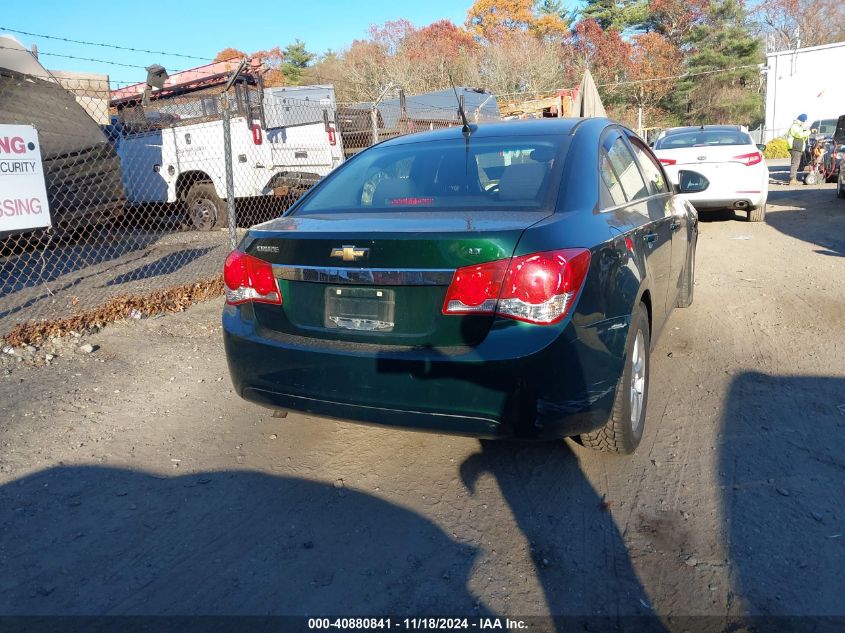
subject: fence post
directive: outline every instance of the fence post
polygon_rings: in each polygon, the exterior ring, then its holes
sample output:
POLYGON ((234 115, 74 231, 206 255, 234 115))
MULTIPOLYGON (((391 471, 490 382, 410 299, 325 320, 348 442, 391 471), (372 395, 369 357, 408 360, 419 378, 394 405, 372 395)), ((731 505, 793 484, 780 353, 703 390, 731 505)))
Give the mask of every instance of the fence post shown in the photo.
POLYGON ((227 200, 228 218, 228 228, 229 240, 231 249, 235 249, 237 245, 235 200, 231 136, 231 115, 229 105, 229 96, 228 91, 224 91, 221 95, 221 102, 223 109, 223 132, 225 173, 227 200))
POLYGON ((375 103, 371 109, 371 113, 372 135, 373 136, 372 140, 373 144, 379 143, 378 124, 378 109, 375 103))

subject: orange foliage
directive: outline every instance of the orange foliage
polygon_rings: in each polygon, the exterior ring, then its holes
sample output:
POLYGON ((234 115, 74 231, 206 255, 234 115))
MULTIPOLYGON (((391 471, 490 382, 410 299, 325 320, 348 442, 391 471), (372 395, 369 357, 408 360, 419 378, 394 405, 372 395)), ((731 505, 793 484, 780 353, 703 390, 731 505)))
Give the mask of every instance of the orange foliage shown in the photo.
POLYGON ((451 59, 455 58, 464 53, 472 52, 477 48, 477 44, 471 35, 451 22, 443 19, 410 33, 401 41, 401 47, 411 59, 422 60, 434 57, 451 59))
POLYGON ((264 67, 264 83, 266 87, 286 85, 286 79, 284 75, 281 71, 281 66, 284 60, 284 52, 277 46, 271 49, 256 51, 250 55, 237 49, 230 47, 223 49, 215 56, 214 61, 225 61, 233 59, 241 59, 245 57, 261 60, 264 67))
POLYGON ((220 61, 226 61, 234 59, 240 59, 247 56, 247 54, 235 48, 228 47, 218 52, 214 59, 215 62, 220 61))
POLYGON ((496 40, 510 32, 517 30, 527 30, 535 24, 536 19, 534 13, 535 0, 475 0, 467 15, 466 25, 478 37, 489 40, 496 40))
MULTIPOLYGON (((663 78, 677 74, 681 52, 677 46, 665 36, 655 32, 650 32, 633 37, 631 56, 631 65, 629 75, 632 80, 643 80, 663 78)), ((675 84, 674 80, 664 80, 662 81, 647 81, 637 84, 633 84, 634 100, 640 106, 652 105, 669 94, 673 89, 675 84)))
POLYGON ((585 66, 589 68, 597 84, 612 83, 623 79, 630 66, 631 45, 622 38, 620 32, 615 29, 604 30, 594 19, 580 21, 576 24, 573 37, 568 45, 571 49, 574 57, 581 60, 585 66))

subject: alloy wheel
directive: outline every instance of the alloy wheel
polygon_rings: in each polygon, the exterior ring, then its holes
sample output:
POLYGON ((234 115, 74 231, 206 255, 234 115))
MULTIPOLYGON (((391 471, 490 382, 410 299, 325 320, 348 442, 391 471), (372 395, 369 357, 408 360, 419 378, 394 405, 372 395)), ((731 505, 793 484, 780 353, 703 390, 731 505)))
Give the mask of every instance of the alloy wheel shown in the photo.
POLYGON ((637 331, 631 358, 630 401, 631 420, 633 432, 637 433, 642 423, 642 411, 646 385, 646 365, 644 343, 644 338, 641 330, 637 331))

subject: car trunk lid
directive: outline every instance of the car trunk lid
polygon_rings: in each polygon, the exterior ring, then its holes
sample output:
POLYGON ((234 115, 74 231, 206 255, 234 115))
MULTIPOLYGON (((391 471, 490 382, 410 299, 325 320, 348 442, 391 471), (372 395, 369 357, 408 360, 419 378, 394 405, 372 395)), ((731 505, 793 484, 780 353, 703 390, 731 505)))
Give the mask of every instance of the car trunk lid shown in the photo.
POLYGON ((314 339, 411 346, 461 346, 478 344, 486 335, 494 318, 487 316, 443 316, 441 307, 456 268, 511 257, 524 229, 550 215, 547 211, 513 213, 505 211, 439 211, 415 213, 357 212, 283 217, 252 229, 242 248, 248 253, 271 263, 283 297, 283 305, 254 304, 256 323, 270 333, 310 337, 314 339))

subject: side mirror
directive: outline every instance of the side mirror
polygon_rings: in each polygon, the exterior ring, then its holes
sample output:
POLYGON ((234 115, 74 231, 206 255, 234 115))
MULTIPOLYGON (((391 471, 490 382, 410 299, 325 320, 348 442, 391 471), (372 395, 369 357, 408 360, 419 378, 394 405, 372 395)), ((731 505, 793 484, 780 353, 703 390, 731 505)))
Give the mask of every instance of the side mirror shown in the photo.
POLYGON ((766 149, 766 144, 758 144, 756 145, 757 149, 761 152, 764 152, 766 149))
POLYGON ((696 172, 686 170, 682 170, 678 172, 679 183, 677 189, 677 193, 698 193, 706 190, 709 186, 709 180, 704 176, 696 172))

